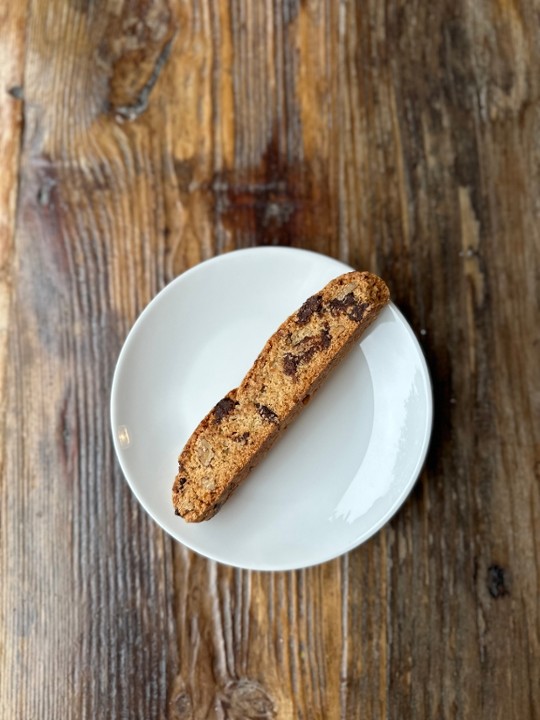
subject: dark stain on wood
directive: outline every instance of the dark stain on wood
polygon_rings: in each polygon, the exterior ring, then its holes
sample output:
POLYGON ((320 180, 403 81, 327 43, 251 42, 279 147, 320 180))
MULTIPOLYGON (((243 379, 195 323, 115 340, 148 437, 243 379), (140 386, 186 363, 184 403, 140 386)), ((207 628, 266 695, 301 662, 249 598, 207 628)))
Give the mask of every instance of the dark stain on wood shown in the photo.
POLYGON ((209 189, 212 194, 216 221, 235 237, 248 239, 247 244, 266 245, 303 245, 310 231, 325 214, 328 207, 328 197, 316 187, 317 181, 308 163, 288 163, 280 152, 275 138, 267 146, 258 165, 236 173, 226 171, 215 174, 209 189))
POLYGON ((235 234, 243 234, 252 238, 254 244, 269 245, 278 243, 291 244, 291 234, 294 217, 301 201, 297 192, 298 182, 296 169, 286 166, 277 149, 275 140, 266 149, 257 168, 250 168, 238 175, 228 172, 219 173, 214 177, 211 187, 214 199, 214 206, 218 221, 235 234))

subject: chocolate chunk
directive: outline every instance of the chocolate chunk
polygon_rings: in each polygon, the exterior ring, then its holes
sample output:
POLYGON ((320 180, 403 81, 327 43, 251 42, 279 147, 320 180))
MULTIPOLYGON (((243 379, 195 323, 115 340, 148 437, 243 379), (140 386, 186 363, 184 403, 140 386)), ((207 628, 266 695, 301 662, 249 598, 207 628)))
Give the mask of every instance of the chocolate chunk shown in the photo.
POLYGON ((318 343, 310 347, 299 356, 299 364, 306 364, 310 362, 318 351, 322 348, 318 343))
POLYGON ((250 436, 250 432, 247 431, 240 435, 237 433, 233 433, 232 438, 233 441, 241 444, 246 445, 250 436))
POLYGON ((257 404, 256 405, 259 413, 262 418, 270 422, 278 424, 279 418, 275 412, 265 405, 257 404))
POLYGON ((174 514, 177 516, 180 516, 180 513, 176 507, 174 510, 174 514))
POLYGON ((328 325, 326 325, 321 332, 319 337, 319 341, 320 349, 327 349, 330 345, 332 337, 331 336, 328 325))
POLYGON ((299 362, 299 356, 287 352, 284 356, 283 366, 283 370, 285 374, 292 377, 296 375, 297 370, 299 362))
POLYGON ((364 303, 358 302, 353 305, 348 313, 350 318, 360 324, 363 318, 368 305, 364 303))
POLYGON ((226 396, 215 405, 214 410, 214 423, 216 424, 220 423, 223 419, 225 417, 232 412, 236 405, 240 404, 227 396, 226 396))
POLYGON ((182 489, 187 482, 187 478, 183 477, 179 478, 180 477, 176 477, 175 480, 173 487, 173 491, 176 495, 177 494, 181 493, 182 489))
POLYGON ((359 323, 363 318, 366 308, 367 310, 368 305, 357 300, 354 296, 352 292, 350 292, 342 299, 333 299, 328 303, 331 313, 334 317, 340 314, 345 314, 352 320, 359 323))
POLYGON ((323 310, 322 295, 315 295, 307 299, 296 314, 296 321, 298 324, 305 325, 314 313, 321 315, 323 310))

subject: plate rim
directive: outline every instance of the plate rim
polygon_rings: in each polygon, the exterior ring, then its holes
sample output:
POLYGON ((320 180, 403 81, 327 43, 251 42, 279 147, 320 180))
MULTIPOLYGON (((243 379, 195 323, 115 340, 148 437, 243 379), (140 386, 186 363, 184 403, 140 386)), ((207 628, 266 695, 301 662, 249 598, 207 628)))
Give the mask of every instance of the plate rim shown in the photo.
POLYGON ((420 476, 427 457, 432 437, 434 405, 432 379, 422 347, 417 337, 402 311, 390 300, 389 305, 399 318, 401 325, 405 328, 419 358, 422 369, 422 376, 426 397, 426 419, 421 446, 414 469, 411 473, 409 481, 403 486, 402 490, 383 516, 365 532, 337 551, 306 563, 276 564, 264 562, 258 564, 233 562, 193 546, 189 541, 181 540, 162 524, 159 518, 143 501, 124 464, 122 450, 117 437, 117 424, 116 420, 118 385, 124 359, 147 314, 158 300, 161 299, 186 278, 202 271, 210 264, 218 264, 233 255, 242 254, 303 254, 307 256, 314 256, 343 268, 343 272, 355 270, 350 265, 333 257, 308 249, 283 246, 258 246, 236 249, 205 259, 176 276, 151 298, 132 324, 124 340, 114 368, 110 396, 110 420, 114 451, 125 481, 141 507, 169 537, 206 559, 239 569, 264 572, 283 572, 313 567, 336 559, 350 552, 370 539, 382 529, 398 511, 412 491, 420 476))

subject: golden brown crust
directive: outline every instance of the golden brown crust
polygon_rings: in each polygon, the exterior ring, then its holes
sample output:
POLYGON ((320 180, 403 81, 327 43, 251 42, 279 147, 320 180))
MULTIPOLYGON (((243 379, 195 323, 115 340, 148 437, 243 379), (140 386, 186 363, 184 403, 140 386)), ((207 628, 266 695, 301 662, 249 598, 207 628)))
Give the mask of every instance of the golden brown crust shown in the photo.
POLYGON ((176 513, 189 522, 197 522, 211 518, 270 448, 279 435, 296 416, 325 378, 378 315, 389 300, 389 290, 381 279, 367 272, 350 272, 335 279, 306 301, 301 308, 288 318, 269 339, 239 387, 228 393, 201 422, 189 439, 179 457, 179 470, 173 485, 173 503, 176 513))

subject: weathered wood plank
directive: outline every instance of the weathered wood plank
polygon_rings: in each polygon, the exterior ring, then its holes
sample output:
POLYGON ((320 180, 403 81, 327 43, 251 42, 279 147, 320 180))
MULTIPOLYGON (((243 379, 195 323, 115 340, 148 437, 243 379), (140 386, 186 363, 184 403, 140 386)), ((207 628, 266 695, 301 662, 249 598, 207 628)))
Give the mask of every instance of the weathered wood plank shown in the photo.
MULTIPOLYGON (((163 238, 166 173, 159 145, 149 128, 130 126, 115 106, 114 72, 124 73, 129 59, 142 76, 145 63, 155 66, 162 54, 147 38, 147 34, 166 44, 174 24, 164 16, 154 17, 144 3, 122 7, 61 2, 31 3, 27 33, 28 50, 25 77, 25 134, 20 179, 19 220, 15 242, 18 261, 13 281, 14 306, 9 329, 9 363, 7 372, 5 481, 2 485, 2 603, 4 659, 1 675, 9 684, 3 697, 7 718, 162 717, 176 664, 171 543, 134 504, 113 460, 108 419, 109 391, 112 371, 123 337, 137 313, 163 283, 167 258, 156 239, 163 238), (130 58, 140 43, 150 56, 130 58)), ((122 106, 137 105, 142 87, 134 83, 121 98, 122 106)))
POLYGON ((5 35, 5 39, 0 48, 0 90, 2 97, 0 104, 0 156, 2 160, 2 177, 0 183, 0 397, 3 404, 7 345, 7 336, 11 299, 11 283, 13 260, 13 241, 15 225, 18 173, 22 132, 22 105, 24 98, 23 79, 24 67, 26 2, 21 2, 15 7, 6 6, 0 9, 0 23, 5 35))
MULTIPOLYGON (((4 519, 7 513, 5 497, 7 443, 6 439, 7 401, 7 370, 10 360, 8 356, 8 342, 9 330, 14 311, 12 299, 12 288, 14 269, 14 236, 15 230, 19 164, 23 126, 22 106, 24 95, 23 83, 25 48, 25 37, 26 1, 15 4, 6 4, 0 8, 0 22, 3 38, 0 48, 0 155, 2 162, 2 172, 0 176, 0 429, 2 440, 0 455, 1 494, 0 499, 0 577, 4 577, 3 571, 11 560, 7 555, 9 532, 4 519)), ((0 715, 8 717, 12 699, 17 695, 16 676, 9 671, 15 660, 15 651, 22 655, 22 640, 27 619, 21 611, 16 616, 18 603, 7 604, 5 592, 1 591, 2 597, 0 608, 0 711, 0 715)))

